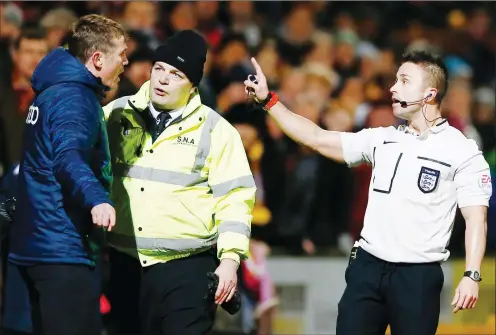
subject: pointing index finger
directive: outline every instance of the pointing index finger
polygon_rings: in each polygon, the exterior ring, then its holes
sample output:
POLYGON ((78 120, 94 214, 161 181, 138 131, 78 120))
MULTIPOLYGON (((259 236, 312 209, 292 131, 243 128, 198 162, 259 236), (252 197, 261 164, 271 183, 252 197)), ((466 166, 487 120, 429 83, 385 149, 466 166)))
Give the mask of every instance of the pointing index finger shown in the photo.
POLYGON ((254 57, 253 58, 252 56, 251 61, 256 71, 256 74, 259 79, 262 75, 263 77, 263 73, 261 68, 260 65, 259 65, 254 57))

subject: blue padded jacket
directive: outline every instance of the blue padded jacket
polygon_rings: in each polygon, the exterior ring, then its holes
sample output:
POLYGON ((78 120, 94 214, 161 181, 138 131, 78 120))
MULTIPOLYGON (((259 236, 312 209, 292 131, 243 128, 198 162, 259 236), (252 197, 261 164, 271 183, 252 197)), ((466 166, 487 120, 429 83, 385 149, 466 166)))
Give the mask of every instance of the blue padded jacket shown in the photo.
POLYGON ((109 203, 109 193, 111 181, 110 155, 104 118, 100 100, 107 88, 79 61, 63 48, 57 48, 45 57, 36 68, 32 78, 32 87, 36 96, 29 110, 25 125, 22 157, 19 170, 16 211, 11 229, 9 261, 19 265, 32 265, 42 263, 62 263, 94 265, 94 248, 97 236, 102 236, 102 230, 92 224, 91 209, 100 203, 109 203))

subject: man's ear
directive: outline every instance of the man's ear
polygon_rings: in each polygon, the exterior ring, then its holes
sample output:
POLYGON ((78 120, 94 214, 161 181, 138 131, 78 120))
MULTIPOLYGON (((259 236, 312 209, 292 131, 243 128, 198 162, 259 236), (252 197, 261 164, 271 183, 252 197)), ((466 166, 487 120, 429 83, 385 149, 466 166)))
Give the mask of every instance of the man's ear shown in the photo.
POLYGON ((97 70, 99 70, 101 69, 103 65, 103 61, 102 59, 103 55, 102 53, 97 51, 96 53, 95 51, 91 57, 91 60, 94 66, 97 70))
POLYGON ((438 90, 434 88, 430 88, 426 95, 426 99, 425 101, 430 103, 431 102, 435 101, 436 95, 437 97, 438 90))

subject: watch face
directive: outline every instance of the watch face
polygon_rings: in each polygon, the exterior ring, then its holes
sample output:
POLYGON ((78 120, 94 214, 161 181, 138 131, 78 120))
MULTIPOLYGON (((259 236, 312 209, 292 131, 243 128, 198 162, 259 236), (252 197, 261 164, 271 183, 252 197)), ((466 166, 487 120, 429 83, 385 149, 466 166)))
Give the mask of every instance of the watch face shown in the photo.
POLYGON ((480 273, 476 271, 474 271, 473 274, 474 279, 479 280, 480 278, 480 273))

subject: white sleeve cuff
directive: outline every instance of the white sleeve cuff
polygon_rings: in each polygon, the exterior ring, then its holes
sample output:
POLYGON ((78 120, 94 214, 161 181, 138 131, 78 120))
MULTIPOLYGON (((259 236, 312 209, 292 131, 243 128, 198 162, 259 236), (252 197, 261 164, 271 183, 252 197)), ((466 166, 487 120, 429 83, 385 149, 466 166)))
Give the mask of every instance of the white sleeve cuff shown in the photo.
POLYGON ((458 204, 459 208, 461 208, 473 206, 482 206, 489 207, 489 199, 483 198, 469 198, 471 199, 466 199, 461 201, 459 200, 458 204))
POLYGON ((342 150, 343 154, 343 158, 349 167, 355 166, 359 164, 363 161, 363 157, 360 151, 354 150, 353 140, 354 141, 353 135, 354 137, 357 134, 343 132, 341 135, 342 150))

